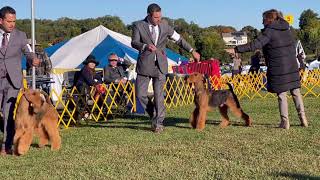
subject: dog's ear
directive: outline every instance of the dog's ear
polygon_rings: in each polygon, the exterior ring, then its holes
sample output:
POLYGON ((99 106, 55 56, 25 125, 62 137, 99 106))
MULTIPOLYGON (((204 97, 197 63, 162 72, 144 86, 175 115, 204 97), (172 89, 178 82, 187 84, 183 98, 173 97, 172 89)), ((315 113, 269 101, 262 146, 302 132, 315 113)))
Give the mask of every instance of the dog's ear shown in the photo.
POLYGON ((23 94, 24 94, 25 98, 30 102, 33 103, 35 94, 36 93, 32 90, 26 89, 23 94))
POLYGON ((45 101, 46 103, 46 97, 41 93, 40 92, 41 102, 41 107, 44 103, 45 101))

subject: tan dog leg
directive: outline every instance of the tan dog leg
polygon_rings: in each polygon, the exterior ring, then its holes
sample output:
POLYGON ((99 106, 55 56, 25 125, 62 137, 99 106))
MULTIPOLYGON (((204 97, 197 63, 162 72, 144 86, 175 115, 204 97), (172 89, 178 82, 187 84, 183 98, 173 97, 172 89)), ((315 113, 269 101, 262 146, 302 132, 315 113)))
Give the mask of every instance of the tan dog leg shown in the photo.
POLYGON ((14 141, 13 142, 16 147, 16 143, 17 145, 21 137, 25 132, 24 130, 19 128, 20 129, 16 129, 15 132, 14 141))
POLYGON ((220 126, 221 128, 225 128, 230 125, 230 120, 228 116, 228 107, 225 105, 221 107, 219 107, 220 113, 222 117, 222 122, 221 120, 220 126))
POLYGON ((50 123, 43 124, 51 142, 51 149, 54 150, 59 150, 61 146, 61 139, 59 135, 59 131, 57 127, 57 123, 56 125, 55 121, 50 121, 54 123, 52 123, 48 124, 50 123))
POLYGON ((199 114, 197 120, 197 124, 196 129, 200 131, 202 131, 205 127, 206 120, 207 110, 203 108, 199 109, 199 114))
POLYGON ((230 109, 236 117, 241 118, 245 121, 246 126, 252 126, 252 121, 250 117, 245 113, 244 113, 240 107, 239 109, 234 101, 227 100, 226 104, 227 104, 230 109))
POLYGON ((199 115, 199 109, 197 108, 195 108, 193 112, 190 116, 189 121, 192 127, 195 129, 197 125, 197 118, 199 115))
POLYGON ((20 140, 18 140, 16 152, 19 155, 23 155, 27 153, 29 149, 33 139, 33 128, 28 128, 30 129, 26 129, 25 133, 21 136, 20 140))
POLYGON ((49 137, 46 131, 45 132, 45 128, 41 125, 39 125, 39 127, 37 129, 37 133, 39 136, 39 147, 41 148, 47 145, 48 145, 49 141, 49 137))

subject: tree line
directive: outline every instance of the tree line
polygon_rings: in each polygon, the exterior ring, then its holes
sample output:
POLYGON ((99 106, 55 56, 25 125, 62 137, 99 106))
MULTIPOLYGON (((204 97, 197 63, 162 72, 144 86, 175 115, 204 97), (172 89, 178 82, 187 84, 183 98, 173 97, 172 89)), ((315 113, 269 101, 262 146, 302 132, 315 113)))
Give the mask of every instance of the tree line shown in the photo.
MULTIPOLYGON (((126 35, 131 36, 132 29, 132 25, 125 25, 119 17, 106 15, 102 17, 83 19, 72 19, 65 17, 56 20, 40 19, 36 19, 36 40, 44 47, 66 40, 90 30, 100 25, 102 25, 109 29, 126 35)), ((220 60, 224 63, 231 62, 231 60, 227 52, 225 51, 226 47, 221 35, 223 33, 236 32, 235 28, 231 26, 220 26, 201 27, 193 22, 188 23, 187 21, 181 18, 177 19, 164 18, 179 33, 194 47, 199 51, 203 59, 216 58, 220 60)), ((292 28, 296 39, 300 39, 307 54, 320 55, 320 18, 318 14, 310 9, 308 9, 303 11, 299 19, 299 29, 292 28)), ((247 33, 249 41, 254 40, 260 33, 261 31, 251 26, 245 26, 240 31, 247 33)), ((17 20, 17 26, 20 30, 25 31, 31 38, 31 26, 30 19, 17 20)), ((168 47, 178 53, 187 57, 189 57, 188 53, 182 50, 171 42, 168 47)), ((245 53, 242 57, 244 61, 249 61, 251 53, 245 53)))

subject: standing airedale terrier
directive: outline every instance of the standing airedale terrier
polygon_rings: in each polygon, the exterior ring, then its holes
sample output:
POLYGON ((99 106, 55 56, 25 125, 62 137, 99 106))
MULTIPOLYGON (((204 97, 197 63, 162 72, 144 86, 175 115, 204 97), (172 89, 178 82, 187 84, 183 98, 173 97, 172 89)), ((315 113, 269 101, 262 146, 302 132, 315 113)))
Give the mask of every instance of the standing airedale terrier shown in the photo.
POLYGON ((218 107, 220 111, 222 117, 222 121, 220 124, 221 128, 227 127, 230 123, 228 115, 228 109, 230 109, 237 117, 242 118, 245 122, 246 126, 251 126, 252 122, 251 118, 241 109, 240 104, 233 90, 232 86, 228 82, 229 90, 216 90, 211 91, 205 88, 204 84, 206 81, 205 77, 199 73, 195 73, 185 78, 188 83, 194 83, 195 92, 195 96, 194 100, 196 107, 190 117, 190 122, 193 128, 195 128, 198 130, 204 130, 205 126, 207 111, 211 111, 213 108, 218 107))
POLYGON ((49 97, 45 97, 40 91, 36 90, 31 90, 25 89, 19 103, 17 109, 15 123, 15 134, 14 138, 15 154, 19 155, 23 155, 27 153, 32 142, 33 138, 33 134, 35 133, 40 137, 39 143, 39 147, 43 147, 49 143, 49 140, 51 143, 51 149, 56 150, 60 149, 61 145, 61 139, 59 134, 59 130, 57 126, 58 120, 59 118, 58 113, 54 107, 51 103, 49 97))

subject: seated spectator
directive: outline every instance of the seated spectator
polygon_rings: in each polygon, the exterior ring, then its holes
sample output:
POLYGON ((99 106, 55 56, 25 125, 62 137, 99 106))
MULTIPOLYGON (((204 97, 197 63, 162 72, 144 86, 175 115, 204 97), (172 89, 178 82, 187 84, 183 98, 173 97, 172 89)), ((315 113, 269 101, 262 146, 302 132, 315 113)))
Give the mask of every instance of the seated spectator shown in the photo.
POLYGON ((74 82, 74 86, 76 86, 79 92, 80 91, 81 91, 83 87, 94 86, 96 86, 102 83, 102 78, 96 74, 95 69, 95 68, 99 63, 99 61, 98 63, 93 55, 89 55, 83 63, 85 65, 79 72, 75 74, 74 82))
POLYGON ((125 72, 125 71, 132 63, 128 60, 123 59, 118 57, 116 54, 113 53, 108 57, 109 63, 110 64, 105 67, 104 68, 104 82, 109 83, 125 83, 127 82, 127 78, 125 72))

